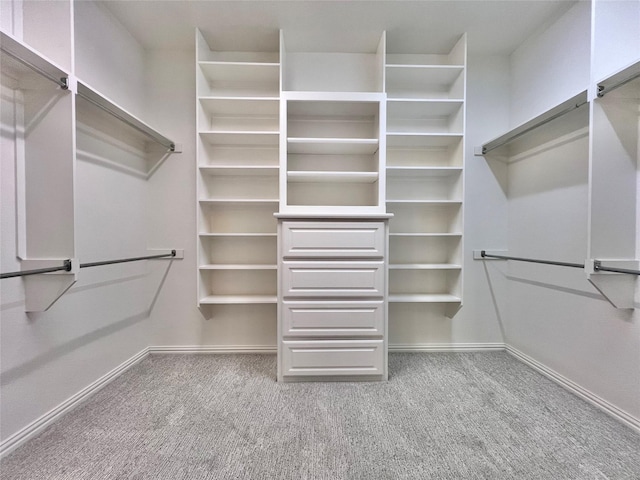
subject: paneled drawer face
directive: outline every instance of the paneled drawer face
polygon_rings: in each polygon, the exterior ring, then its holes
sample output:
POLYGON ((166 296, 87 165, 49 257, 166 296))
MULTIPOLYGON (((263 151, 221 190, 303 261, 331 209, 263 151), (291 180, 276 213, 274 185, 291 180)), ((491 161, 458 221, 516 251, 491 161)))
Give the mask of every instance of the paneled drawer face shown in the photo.
POLYGON ((341 301, 327 302, 283 302, 283 309, 282 313, 283 325, 283 336, 312 337, 376 336, 382 336, 384 332, 383 328, 384 322, 384 302, 379 301, 356 302, 341 301))
POLYGON ((314 297, 381 297, 384 293, 384 262, 296 262, 284 261, 282 271, 282 280, 283 296, 314 297))
POLYGON ((326 341, 314 340, 312 341, 284 341, 282 350, 283 370, 284 376, 320 376, 324 375, 335 376, 358 375, 382 375, 384 368, 384 355, 383 340, 348 340, 326 341))
POLYGON ((383 257, 385 250, 385 234, 384 223, 380 222, 283 222, 283 257, 305 257, 342 258, 383 257))

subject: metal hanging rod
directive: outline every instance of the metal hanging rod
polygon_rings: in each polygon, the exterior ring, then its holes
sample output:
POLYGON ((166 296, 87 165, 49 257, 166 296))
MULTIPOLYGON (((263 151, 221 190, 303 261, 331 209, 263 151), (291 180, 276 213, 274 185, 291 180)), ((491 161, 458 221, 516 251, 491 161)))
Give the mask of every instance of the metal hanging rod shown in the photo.
POLYGON ((71 260, 65 260, 63 266, 45 268, 13 272, 9 273, 0 274, 0 279, 10 278, 24 276, 39 274, 48 273, 59 271, 71 271, 72 267, 71 260))
POLYGON ((558 266, 562 266, 574 268, 584 268, 584 264, 565 262, 554 261, 534 259, 527 258, 506 256, 500 255, 487 254, 485 250, 481 250, 481 257, 486 258, 495 258, 507 260, 512 260, 533 263, 545 264, 558 266))
POLYGON ((486 143, 482 147, 482 153, 483 155, 499 147, 504 145, 537 128, 578 108, 587 103, 588 103, 587 91, 586 90, 572 98, 515 128, 509 132, 497 138, 486 143))
MULTIPOLYGON (((85 263, 79 265, 79 268, 87 268, 100 266, 114 264, 138 261, 152 259, 171 257, 176 257, 176 251, 175 249, 170 252, 171 253, 139 257, 133 257, 129 258, 105 261, 85 263)), ((0 274, 0 279, 31 275, 55 272, 58 271, 72 271, 72 265, 71 260, 65 260, 62 266, 30 270, 0 274)))
POLYGON ((619 273, 629 274, 634 275, 640 275, 640 271, 636 270, 611 267, 602 266, 600 261, 596 260, 594 263, 594 269, 597 273, 597 271, 601 271, 619 273))
POLYGON ((176 148, 175 143, 162 135, 143 122, 111 102, 101 95, 79 81, 78 86, 77 94, 94 105, 108 113, 166 148, 173 153, 176 148))
POLYGON ((167 254, 155 255, 139 257, 135 257, 122 259, 105 261, 95 262, 80 264, 79 268, 87 268, 106 265, 122 263, 138 261, 151 259, 171 257, 176 257, 176 250, 171 250, 171 252, 167 254))
MULTIPOLYGON (((565 262, 543 260, 509 256, 489 254, 484 250, 481 250, 480 254, 482 258, 493 258, 526 262, 568 267, 575 268, 585 268, 584 264, 565 262)), ((636 270, 613 267, 607 267, 602 265, 600 260, 595 260, 593 268, 595 272, 607 272, 620 273, 634 275, 640 275, 640 271, 636 270)))
POLYGON ((50 63, 35 52, 22 44, 12 37, 4 33, 0 32, 0 50, 10 57, 39 74, 45 78, 55 83, 64 90, 69 89, 68 75, 63 71, 50 63))

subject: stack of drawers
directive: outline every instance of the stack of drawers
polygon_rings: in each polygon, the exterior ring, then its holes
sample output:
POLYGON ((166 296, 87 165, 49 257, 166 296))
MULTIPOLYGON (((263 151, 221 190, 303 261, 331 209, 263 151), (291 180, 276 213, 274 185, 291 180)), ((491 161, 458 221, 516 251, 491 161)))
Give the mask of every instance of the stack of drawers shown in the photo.
POLYGON ((281 220, 279 224, 279 250, 278 381, 319 380, 387 380, 387 304, 387 221, 325 221, 281 220))

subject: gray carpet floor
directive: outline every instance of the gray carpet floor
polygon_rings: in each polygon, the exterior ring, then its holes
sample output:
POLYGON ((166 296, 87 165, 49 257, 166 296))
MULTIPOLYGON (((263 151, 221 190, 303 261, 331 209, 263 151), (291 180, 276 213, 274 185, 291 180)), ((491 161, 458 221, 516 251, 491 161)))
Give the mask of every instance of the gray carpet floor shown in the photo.
POLYGON ((1 479, 195 479, 536 479, 640 479, 640 436, 503 352, 483 353, 390 354, 390 381, 386 383, 275 383, 275 355, 151 355, 69 414, 5 458, 0 465, 1 479))

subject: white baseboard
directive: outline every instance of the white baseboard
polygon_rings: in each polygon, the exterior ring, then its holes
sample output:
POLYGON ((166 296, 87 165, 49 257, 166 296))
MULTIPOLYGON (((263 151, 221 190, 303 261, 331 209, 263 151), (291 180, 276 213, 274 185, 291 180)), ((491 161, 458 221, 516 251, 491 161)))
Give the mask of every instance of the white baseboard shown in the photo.
POLYGON ((388 348, 390 353, 413 352, 448 352, 501 351, 505 350, 505 343, 435 343, 433 344, 390 344, 388 348))
POLYGON ((520 351, 509 345, 506 345, 506 351, 514 357, 529 366, 572 393, 583 399, 634 430, 640 433, 640 419, 635 417, 605 400, 587 389, 579 385, 557 372, 520 351))
POLYGON ((227 345, 223 346, 207 345, 198 345, 194 346, 186 345, 179 345, 175 346, 152 346, 148 347, 149 353, 154 354, 165 354, 169 353, 184 354, 277 354, 277 347, 272 345, 227 345))
MULTIPOLYGON (((201 345, 196 346, 182 345, 175 346, 149 346, 149 354, 164 354, 168 353, 187 354, 277 354, 277 347, 269 345, 231 345, 227 346, 201 345)), ((505 343, 474 343, 460 344, 453 343, 449 344, 439 343, 437 344, 397 344, 389 346, 389 352, 393 353, 410 352, 460 352, 483 351, 501 351, 505 350, 505 343)))
POLYGON ((68 399, 9 437, 0 444, 0 459, 30 439, 36 436, 52 423, 56 421, 61 417, 72 410, 109 383, 133 366, 145 358, 149 353, 149 349, 145 348, 140 352, 124 362, 83 389, 68 399))

